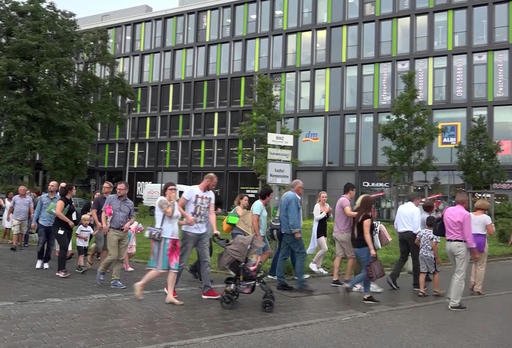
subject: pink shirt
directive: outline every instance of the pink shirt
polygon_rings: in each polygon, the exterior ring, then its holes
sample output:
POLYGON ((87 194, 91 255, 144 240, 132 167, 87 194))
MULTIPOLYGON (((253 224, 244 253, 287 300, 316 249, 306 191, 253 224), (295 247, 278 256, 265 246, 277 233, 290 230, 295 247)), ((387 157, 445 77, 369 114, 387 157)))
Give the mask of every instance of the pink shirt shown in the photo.
POLYGON ((468 248, 476 248, 471 229, 471 217, 469 212, 461 205, 457 204, 456 206, 446 208, 443 214, 443 218, 445 226, 446 232, 446 240, 461 240, 466 241, 468 248))

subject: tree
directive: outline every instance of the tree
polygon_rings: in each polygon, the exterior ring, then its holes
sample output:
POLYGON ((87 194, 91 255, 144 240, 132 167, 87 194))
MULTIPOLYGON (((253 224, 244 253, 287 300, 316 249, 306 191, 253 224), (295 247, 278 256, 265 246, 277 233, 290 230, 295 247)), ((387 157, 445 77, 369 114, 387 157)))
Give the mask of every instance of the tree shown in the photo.
POLYGON ((383 147, 383 152, 387 159, 389 167, 386 173, 392 180, 398 183, 404 183, 412 185, 414 171, 420 171, 425 172, 435 168, 433 162, 434 158, 428 155, 426 151, 427 147, 432 144, 439 132, 436 124, 431 122, 431 111, 425 103, 417 100, 418 95, 418 91, 415 85, 415 73, 411 71, 401 76, 404 86, 404 90, 392 101, 391 115, 387 117, 387 122, 380 126, 380 133, 383 139, 389 140, 391 145, 383 147))
MULTIPOLYGON (((240 137, 244 143, 250 147, 250 151, 244 151, 242 161, 245 166, 253 169, 257 175, 261 183, 266 183, 267 165, 267 149, 270 147, 267 144, 267 132, 275 133, 277 128, 277 123, 282 121, 282 116, 278 110, 279 98, 273 93, 273 82, 267 75, 258 75, 255 84, 256 97, 252 105, 252 113, 250 118, 242 122, 240 126, 240 137)), ((297 135, 297 131, 292 132, 282 125, 279 133, 297 135)))
POLYGON ((39 158, 43 166, 53 177, 65 180, 72 180, 85 174, 90 149, 96 137, 98 123, 118 122, 121 114, 118 104, 120 97, 131 97, 133 92, 122 76, 116 72, 115 60, 108 50, 108 37, 105 30, 79 32, 72 13, 58 10, 52 2, 47 3, 43 0, 30 0, 23 2, 4 0, 0 4, 0 92, 3 100, 0 106, 0 177, 18 177, 32 174, 39 158))
POLYGON ((472 127, 468 130, 466 145, 460 144, 456 145, 457 153, 457 164, 462 173, 461 177, 467 186, 471 189, 480 190, 489 189, 492 184, 503 181, 507 178, 506 174, 497 156, 501 149, 499 142, 493 140, 488 131, 485 118, 481 116, 472 120, 472 127))

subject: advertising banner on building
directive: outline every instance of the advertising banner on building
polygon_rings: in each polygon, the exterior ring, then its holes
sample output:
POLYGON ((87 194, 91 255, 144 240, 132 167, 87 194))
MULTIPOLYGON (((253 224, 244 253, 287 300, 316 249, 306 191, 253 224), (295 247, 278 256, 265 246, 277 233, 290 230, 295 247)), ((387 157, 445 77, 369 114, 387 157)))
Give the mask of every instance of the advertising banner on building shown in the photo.
POLYGON ((448 122, 446 123, 439 123, 440 132, 438 136, 438 147, 443 148, 451 147, 455 147, 461 140, 461 122, 448 122))

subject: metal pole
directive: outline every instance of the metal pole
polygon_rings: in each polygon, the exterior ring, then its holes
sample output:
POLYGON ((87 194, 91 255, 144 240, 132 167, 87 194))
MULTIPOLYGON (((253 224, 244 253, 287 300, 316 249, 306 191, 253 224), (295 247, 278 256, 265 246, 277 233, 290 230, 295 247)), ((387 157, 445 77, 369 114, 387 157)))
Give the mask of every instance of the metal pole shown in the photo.
POLYGON ((126 163, 125 178, 125 182, 129 183, 128 182, 129 171, 130 159, 131 137, 131 108, 133 101, 134 100, 128 99, 126 100, 127 114, 127 141, 128 139, 127 146, 126 163))

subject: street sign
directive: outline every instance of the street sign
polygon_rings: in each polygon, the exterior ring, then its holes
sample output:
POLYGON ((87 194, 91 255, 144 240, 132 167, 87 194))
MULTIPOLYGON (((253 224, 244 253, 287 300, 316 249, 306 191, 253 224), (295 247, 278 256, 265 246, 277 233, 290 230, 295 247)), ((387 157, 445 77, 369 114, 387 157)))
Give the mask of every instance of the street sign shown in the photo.
POLYGON ((267 162, 267 183, 272 184, 287 184, 291 183, 292 177, 292 164, 288 162, 267 162))
POLYGON ((267 134, 267 144, 271 145, 292 146, 293 146, 293 135, 286 134, 268 133, 267 134))
POLYGON ((290 161, 291 161, 291 159, 292 151, 287 149, 269 148, 268 149, 267 159, 271 160, 290 161))

